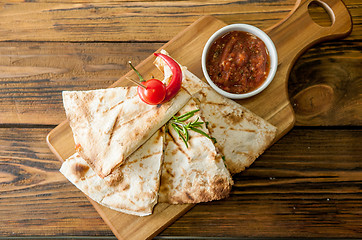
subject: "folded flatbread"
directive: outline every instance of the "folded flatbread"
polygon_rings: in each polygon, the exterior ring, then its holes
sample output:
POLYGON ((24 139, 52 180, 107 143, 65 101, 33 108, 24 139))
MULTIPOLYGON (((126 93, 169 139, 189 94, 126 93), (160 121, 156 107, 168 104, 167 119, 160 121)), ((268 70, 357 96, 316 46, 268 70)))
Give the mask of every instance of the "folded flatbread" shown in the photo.
MULTIPOLYGON (((233 183, 230 174, 226 168, 221 157, 217 152, 212 140, 199 133, 189 130, 190 138, 188 142, 188 148, 183 141, 172 127, 168 127, 166 135, 166 146, 164 160, 161 177, 161 183, 159 195, 159 202, 165 202, 173 204, 205 202, 224 198, 228 196, 233 183)), ((196 101, 190 100, 188 104, 180 110, 179 115, 183 114, 199 108, 196 101)), ((201 116, 197 113, 185 123, 192 121, 201 116)), ((202 130, 207 133, 209 133, 205 125, 202 130)))
POLYGON ((259 155, 261 155, 272 142, 275 136, 276 128, 272 125, 249 110, 237 103, 218 94, 205 83, 203 89, 198 93, 195 96, 199 101, 202 116, 204 117, 205 121, 209 122, 208 127, 211 134, 217 141, 216 146, 224 156, 226 165, 231 174, 235 174, 240 172, 251 165, 259 155))
POLYGON ((158 105, 149 105, 141 101, 137 93, 137 87, 118 87, 114 88, 85 91, 63 91, 63 102, 66 113, 79 154, 99 176, 103 178, 109 175, 114 169, 122 164, 126 158, 144 143, 148 139, 185 105, 191 96, 185 90, 181 89, 175 97, 166 103, 158 105))
MULTIPOLYGON (((210 133, 217 141, 216 146, 224 157, 228 169, 232 174, 239 173, 252 164, 259 155, 261 155, 274 139, 276 131, 276 127, 269 123, 252 112, 234 101, 222 96, 217 93, 206 83, 202 81, 196 76, 186 69, 186 67, 181 66, 186 77, 183 86, 199 103, 202 115, 205 121, 209 122, 208 127, 210 133)), ((164 62, 156 59, 154 64, 162 71, 164 71, 165 78, 170 75, 170 70, 164 62)), ((166 51, 162 50, 162 54, 168 54, 166 51)))
POLYGON ((108 176, 104 178, 99 177, 90 167, 86 161, 77 153, 68 158, 61 166, 60 171, 66 178, 89 197, 100 204, 115 210, 129 214, 143 216, 151 214, 153 208, 157 201, 162 159, 163 161, 164 132, 159 130, 143 145, 131 155, 130 155, 122 166, 118 167, 108 176))

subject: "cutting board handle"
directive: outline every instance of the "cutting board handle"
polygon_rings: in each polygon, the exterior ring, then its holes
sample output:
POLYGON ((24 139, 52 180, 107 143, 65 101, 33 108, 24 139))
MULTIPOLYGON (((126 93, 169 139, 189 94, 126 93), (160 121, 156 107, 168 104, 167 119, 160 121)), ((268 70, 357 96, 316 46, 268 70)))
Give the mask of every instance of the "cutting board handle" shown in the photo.
POLYGON ((278 51, 279 62, 287 62, 293 64, 296 59, 308 48, 317 43, 322 41, 345 37, 352 31, 352 21, 348 10, 341 0, 308 0, 302 1, 298 0, 294 8, 287 17, 277 24, 269 29, 265 30, 274 42, 278 51), (332 23, 329 27, 321 26, 314 21, 310 15, 308 8, 311 3, 315 3, 322 7, 328 13, 332 23))

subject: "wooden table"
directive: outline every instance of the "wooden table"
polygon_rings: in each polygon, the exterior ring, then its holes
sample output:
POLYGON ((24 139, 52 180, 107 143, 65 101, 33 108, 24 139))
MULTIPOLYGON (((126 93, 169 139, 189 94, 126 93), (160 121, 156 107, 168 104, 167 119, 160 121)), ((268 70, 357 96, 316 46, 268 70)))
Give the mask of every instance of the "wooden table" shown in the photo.
MULTIPOLYGON (((212 15, 229 24, 236 23, 247 15, 247 23, 265 29, 275 24, 285 17, 294 6, 294 0, 250 1, 219 0, 215 1, 97 1, 91 2, 66 0, 62 2, 37 0, 24 3, 17 1, 0 5, 0 239, 36 239, 41 238, 114 239, 113 234, 83 194, 65 179, 58 171, 60 163, 48 148, 45 138, 49 131, 65 119, 61 96, 61 90, 81 90, 107 87, 128 71, 127 60, 139 63, 196 20, 205 15, 212 15)), ((235 176, 235 185, 230 197, 225 200, 199 204, 162 232, 156 239, 261 238, 362 238, 362 136, 361 132, 362 118, 362 6, 360 0, 344 1, 351 14, 354 26, 352 33, 347 38, 325 42, 312 47, 299 58, 291 72, 288 84, 289 97, 296 114, 296 126, 286 135, 265 152, 249 169, 235 176)), ((311 13, 317 23, 324 25, 329 23, 328 17, 319 8, 311 8, 311 13)))

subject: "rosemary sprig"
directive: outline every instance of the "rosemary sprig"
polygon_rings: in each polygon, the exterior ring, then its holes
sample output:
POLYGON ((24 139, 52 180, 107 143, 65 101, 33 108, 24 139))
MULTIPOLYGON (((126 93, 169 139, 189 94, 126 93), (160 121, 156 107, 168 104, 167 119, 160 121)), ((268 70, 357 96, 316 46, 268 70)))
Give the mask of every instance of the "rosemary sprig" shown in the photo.
POLYGON ((195 113, 199 111, 199 109, 195 110, 191 111, 182 115, 177 117, 175 115, 169 122, 169 123, 178 134, 185 144, 187 148, 188 146, 189 134, 188 130, 191 130, 203 135, 204 136, 214 141, 214 143, 216 142, 215 138, 214 138, 210 136, 202 130, 201 129, 204 123, 205 125, 208 124, 202 121, 199 121, 199 117, 195 120, 191 122, 187 123, 185 123, 187 120, 194 116, 195 113))

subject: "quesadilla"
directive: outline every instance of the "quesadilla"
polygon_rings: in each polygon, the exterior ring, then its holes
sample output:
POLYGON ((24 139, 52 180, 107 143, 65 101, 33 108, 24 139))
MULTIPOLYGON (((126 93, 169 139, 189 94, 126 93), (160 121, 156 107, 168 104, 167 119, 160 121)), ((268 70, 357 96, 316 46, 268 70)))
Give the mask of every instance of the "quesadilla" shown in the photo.
POLYGON ((144 144, 136 151, 130 155, 122 166, 118 167, 108 176, 104 178, 99 177, 90 167, 88 163, 77 153, 68 158, 61 166, 60 171, 66 178, 89 197, 100 204, 115 210, 129 214, 143 216, 151 214, 154 206, 157 201, 162 159, 163 161, 164 132, 159 130, 144 144))
POLYGON ((64 106, 69 123, 72 130, 76 148, 79 154, 99 176, 103 178, 109 175, 114 169, 122 164, 128 156, 134 152, 139 147, 185 105, 191 96, 182 88, 175 97, 169 101, 165 103, 157 105, 149 105, 141 101, 137 93, 137 87, 117 87, 113 88, 85 91, 63 91, 63 100, 64 106))
MULTIPOLYGON (((239 173, 252 164, 259 155, 261 155, 274 139, 276 132, 276 127, 269 123, 252 112, 234 101, 220 95, 214 91, 211 87, 189 71, 185 67, 181 66, 186 77, 183 86, 199 103, 202 115, 205 121, 209 123, 208 128, 211 134, 217 141, 216 146, 224 157, 228 170, 233 174, 239 173)), ((165 79, 170 73, 168 66, 162 61, 156 59, 154 64, 162 71, 164 71, 165 79)), ((166 51, 162 50, 161 53, 168 54, 166 51)))
POLYGON ((203 89, 194 96, 199 100, 200 108, 205 121, 209 122, 208 127, 211 134, 217 141, 216 145, 225 158, 226 165, 231 174, 235 174, 240 172, 251 165, 259 155, 261 155, 274 139, 276 131, 276 127, 256 115, 249 110, 237 103, 218 94, 205 83, 203 89))
MULTIPOLYGON (((211 139, 197 132, 189 131, 189 135, 188 148, 173 127, 169 127, 166 136, 166 145, 164 159, 161 176, 161 182, 159 194, 159 202, 165 202, 173 204, 205 202, 224 198, 228 196, 232 186, 233 182, 229 173, 225 166, 221 156, 218 153, 211 139)), ((182 115, 198 108, 197 102, 190 100, 186 106, 181 109, 178 115, 182 115)), ((186 121, 186 123, 195 121, 198 116, 200 118, 198 111, 194 116, 186 121)), ((201 129, 206 133, 209 133, 205 126, 201 129)))

